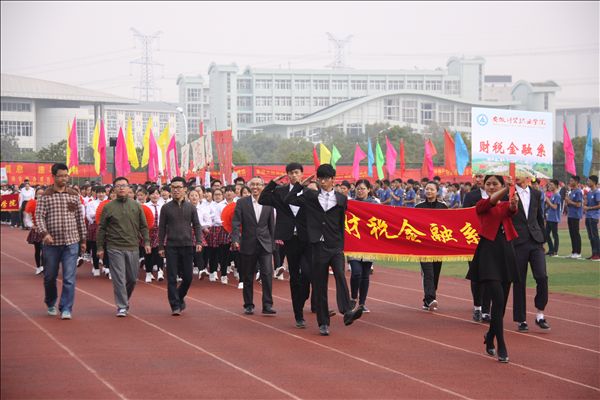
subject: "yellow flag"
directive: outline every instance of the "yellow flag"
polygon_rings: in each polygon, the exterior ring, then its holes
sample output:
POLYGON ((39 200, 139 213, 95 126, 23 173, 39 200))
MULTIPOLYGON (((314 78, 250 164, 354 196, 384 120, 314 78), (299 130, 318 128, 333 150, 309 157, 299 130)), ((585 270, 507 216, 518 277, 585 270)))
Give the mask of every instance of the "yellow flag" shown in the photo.
POLYGON ((101 157, 99 151, 99 122, 97 119, 93 134, 93 141, 92 146, 94 153, 94 167, 96 174, 100 175, 100 167, 101 157))
POLYGON ((71 151, 69 145, 69 140, 71 131, 71 127, 69 122, 67 122, 67 126, 66 143, 66 164, 70 169, 70 164, 69 166, 70 161, 70 157, 71 151))
POLYGON ((169 144, 170 138, 169 129, 169 125, 167 124, 165 128, 160 135, 158 139, 158 144, 161 150, 161 156, 163 168, 166 166, 166 151, 169 144))
POLYGON ((150 116, 147 123, 146 128, 144 135, 143 142, 142 167, 148 165, 149 155, 149 143, 150 135, 152 128, 153 124, 152 121, 152 117, 150 116))
POLYGON ((324 144, 321 143, 320 146, 320 164, 329 164, 331 160, 331 153, 324 144))
POLYGON ((139 168, 139 163, 135 146, 132 129, 132 123, 131 118, 128 118, 127 130, 126 135, 126 146, 128 157, 130 163, 133 168, 139 168))

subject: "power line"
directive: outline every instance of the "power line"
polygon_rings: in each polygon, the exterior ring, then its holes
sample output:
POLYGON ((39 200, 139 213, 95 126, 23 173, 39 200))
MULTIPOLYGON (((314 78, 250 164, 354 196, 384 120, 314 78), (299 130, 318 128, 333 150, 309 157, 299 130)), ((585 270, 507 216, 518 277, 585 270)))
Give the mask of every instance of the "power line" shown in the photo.
MULTIPOLYGON (((126 48, 128 49, 123 49, 111 51, 100 53, 93 55, 82 56, 64 60, 47 63, 33 65, 22 67, 17 67, 9 69, 10 71, 21 72, 32 69, 46 68, 51 66, 63 64, 70 64, 76 61, 83 60, 90 61, 91 58, 95 58, 110 55, 126 52, 133 50, 135 48, 126 48)), ((109 59, 113 61, 113 58, 109 59)), ((102 58, 99 60, 103 60, 102 58)))
POLYGON ((144 35, 133 27, 129 29, 133 32, 135 38, 138 39, 142 47, 142 53, 141 57, 131 61, 131 63, 140 65, 140 86, 135 88, 139 90, 139 99, 145 101, 154 100, 155 94, 158 90, 154 85, 154 66, 158 66, 163 64, 156 63, 153 59, 153 42, 158 39, 162 32, 160 31, 156 32, 151 35, 144 35))

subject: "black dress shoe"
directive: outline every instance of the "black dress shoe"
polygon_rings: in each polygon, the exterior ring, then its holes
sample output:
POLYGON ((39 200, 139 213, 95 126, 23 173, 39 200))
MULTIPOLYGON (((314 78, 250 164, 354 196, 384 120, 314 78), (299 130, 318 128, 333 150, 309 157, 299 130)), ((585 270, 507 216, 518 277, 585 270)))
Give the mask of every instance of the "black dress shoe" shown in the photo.
POLYGON ((475 322, 481 322, 482 320, 482 314, 481 310, 474 310, 473 313, 473 317, 472 317, 475 322))
POLYGON ((491 356, 495 356, 496 354, 495 345, 494 347, 493 340, 489 340, 488 342, 488 335, 486 334, 484 334, 484 342, 486 350, 486 353, 491 356))
POLYGON ((526 322, 520 322, 517 328, 519 332, 527 332, 529 330, 528 325, 526 322))
POLYGON ((276 310, 270 307, 266 307, 262 309, 262 314, 267 315, 272 315, 276 314, 276 310))
POLYGON ((254 308, 250 306, 246 307, 245 306, 244 313, 244 314, 249 315, 253 315, 254 313, 254 308))
POLYGON ((344 315, 344 324, 347 326, 351 325, 355 320, 359 319, 362 315, 363 311, 362 307, 360 307, 355 310, 346 312, 344 315))
POLYGON ((488 323, 492 322, 491 321, 491 315, 488 313, 482 313, 482 315, 481 322, 488 323))
POLYGON ((499 347, 498 352, 498 361, 502 363, 507 363, 509 362, 509 358, 506 349, 500 349, 499 347))
POLYGON ((549 325, 544 318, 539 320, 536 319, 535 324, 541 329, 545 331, 549 331, 550 330, 550 326, 549 325))
POLYGON ((328 336, 329 334, 329 332, 328 325, 320 325, 319 328, 320 335, 324 336, 328 336))
POLYGON ((302 320, 296 320, 296 328, 302 329, 306 328, 306 323, 304 319, 300 319, 302 320))

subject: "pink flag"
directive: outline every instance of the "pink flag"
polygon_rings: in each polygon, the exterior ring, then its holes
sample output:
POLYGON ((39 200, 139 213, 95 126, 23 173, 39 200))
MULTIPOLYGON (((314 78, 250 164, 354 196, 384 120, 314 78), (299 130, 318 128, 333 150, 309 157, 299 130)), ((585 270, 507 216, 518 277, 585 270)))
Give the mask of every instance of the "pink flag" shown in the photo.
POLYGON ((356 145, 352 170, 352 174, 355 180, 359 180, 360 175, 359 174, 359 167, 360 161, 366 158, 366 154, 362 150, 358 144, 356 144, 356 145))
POLYGON ((124 136, 122 127, 120 127, 118 136, 117 141, 115 153, 115 163, 116 173, 117 177, 125 176, 130 173, 130 167, 128 159, 128 155, 124 136))
POLYGON ((78 156, 78 145, 77 126, 77 122, 76 118, 74 118, 72 127, 71 132, 69 136, 68 147, 69 145, 70 151, 69 168, 79 165, 78 156))
POLYGON ((148 179, 153 182, 157 181, 159 174, 159 166, 158 162, 159 158, 159 152, 157 144, 152 131, 150 131, 149 140, 149 148, 148 171, 148 179))
POLYGON ((572 175, 576 175, 575 154, 565 122, 563 120, 563 147, 565 155, 565 170, 572 175))
POLYGON ((103 119, 100 122, 100 129, 98 147, 98 151, 100 155, 100 175, 106 174, 107 170, 106 147, 106 138, 104 124, 103 119))
POLYGON ((430 139, 425 141, 424 152, 424 159, 422 169, 422 175, 426 175, 430 180, 433 179, 434 174, 433 155, 437 153, 430 139))
POLYGON ((396 171, 396 163, 397 153, 392 144, 386 135, 386 167, 388 174, 389 179, 392 179, 396 171))
POLYGON ((166 157, 167 175, 169 180, 175 177, 180 175, 177 154, 175 135, 173 135, 170 140, 169 144, 166 151, 166 157))
POLYGON ((404 141, 402 138, 400 141, 400 170, 401 170, 400 174, 401 178, 403 178, 405 173, 405 156, 404 141))
POLYGON ((204 136, 204 126, 203 121, 200 121, 199 128, 199 136, 202 137, 204 136))

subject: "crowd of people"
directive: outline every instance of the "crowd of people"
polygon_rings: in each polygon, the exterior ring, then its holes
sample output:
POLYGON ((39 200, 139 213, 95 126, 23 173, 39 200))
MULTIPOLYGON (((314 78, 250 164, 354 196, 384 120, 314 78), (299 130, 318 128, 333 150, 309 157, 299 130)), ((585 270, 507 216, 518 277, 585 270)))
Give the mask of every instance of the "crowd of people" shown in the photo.
MULTIPOLYGON (((242 291, 244 314, 254 315, 253 285, 257 280, 262 287, 261 314, 271 316, 276 315, 272 294, 272 279, 283 279, 284 270, 288 272, 295 327, 306 328, 304 310, 307 300, 316 316, 320 335, 329 336, 330 318, 337 312, 329 308, 327 284, 331 274, 335 280, 337 309, 347 326, 371 310, 366 305, 373 259, 344 256, 344 219, 348 199, 392 206, 440 209, 474 207, 481 223, 480 242, 468 269, 473 301, 473 321, 491 323, 484 340, 486 352, 502 362, 508 362, 508 352, 504 339, 502 322, 511 284, 513 288, 513 319, 519 332, 527 332, 525 285, 529 265, 536 283, 535 322, 539 329, 549 332, 550 326, 543 313, 549 300, 546 258, 559 255, 558 225, 566 215, 571 242, 570 258, 581 258, 580 220, 585 218, 585 226, 592 250, 589 260, 600 261, 598 222, 600 215, 600 193, 597 176, 590 176, 585 185, 578 176, 572 176, 567 184, 551 179, 542 187, 537 179, 505 179, 501 176, 476 174, 472 183, 442 183, 439 177, 417 181, 411 179, 343 181, 335 184, 335 170, 329 163, 318 166, 316 175, 305 178, 302 164, 291 163, 286 166, 286 173, 266 183, 258 176, 246 182, 240 177, 231 185, 223 186, 219 180, 212 180, 209 187, 176 176, 168 185, 130 183, 125 177, 117 177, 111 186, 86 181, 82 186, 70 185, 68 170, 65 164, 54 164, 52 171, 54 185, 47 187, 32 187, 27 180, 18 188, 3 185, 2 194, 19 193, 19 211, 2 214, 2 223, 30 230, 26 241, 33 245, 37 274, 43 273, 47 314, 71 320, 77 267, 90 262, 93 277, 105 276, 112 281, 117 317, 126 317, 140 268, 145 269, 145 283, 167 280, 168 300, 172 315, 179 316, 186 308, 185 298, 194 278, 227 285, 231 274, 242 291), (56 279, 62 263, 63 288, 58 306, 56 279), (350 286, 345 277, 345 268, 350 269, 350 286), (509 196, 509 188, 515 185, 514 195, 509 196)), ((423 289, 422 309, 435 312, 439 306, 436 295, 442 262, 421 262, 423 289)))

